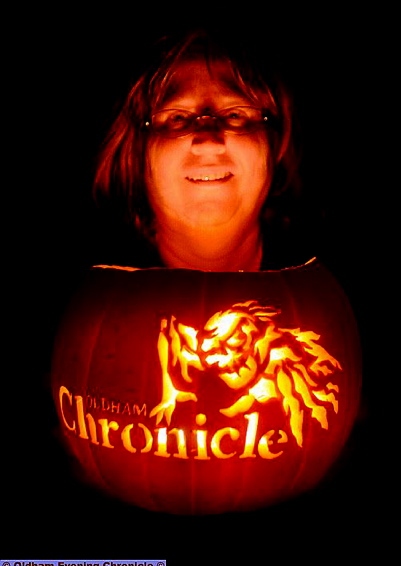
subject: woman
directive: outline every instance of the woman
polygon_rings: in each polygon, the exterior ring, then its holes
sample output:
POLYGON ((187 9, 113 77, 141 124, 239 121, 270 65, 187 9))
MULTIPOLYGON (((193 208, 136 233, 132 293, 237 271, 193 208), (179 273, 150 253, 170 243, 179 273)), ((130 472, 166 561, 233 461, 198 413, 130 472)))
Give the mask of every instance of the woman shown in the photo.
MULTIPOLYGON (((200 29, 175 37, 165 37, 158 42, 154 59, 130 90, 101 148, 94 180, 94 195, 100 204, 106 196, 107 206, 122 212, 133 233, 126 239, 127 253, 109 259, 142 267, 155 266, 223 271, 247 270, 252 271, 300 263, 309 259, 308 245, 299 251, 300 231, 289 226, 289 204, 295 209, 300 189, 298 152, 296 146, 297 133, 291 97, 285 86, 259 55, 240 43, 237 38, 200 29)), ((99 257, 101 263, 111 263, 104 255, 99 257)))

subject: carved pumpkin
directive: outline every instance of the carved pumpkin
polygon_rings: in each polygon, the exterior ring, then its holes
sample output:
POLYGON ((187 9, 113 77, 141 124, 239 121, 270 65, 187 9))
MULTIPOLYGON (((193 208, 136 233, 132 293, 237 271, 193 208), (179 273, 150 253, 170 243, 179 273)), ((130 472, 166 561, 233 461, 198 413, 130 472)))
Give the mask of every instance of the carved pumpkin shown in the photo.
POLYGON ((302 266, 278 271, 225 273, 161 269, 138 270, 101 266, 93 268, 65 314, 55 342, 52 371, 53 394, 65 440, 91 484, 124 501, 146 509, 176 514, 206 514, 254 510, 292 497, 317 486, 338 457, 352 429, 358 409, 361 384, 361 361, 358 330, 349 302, 333 276, 316 259, 302 266))

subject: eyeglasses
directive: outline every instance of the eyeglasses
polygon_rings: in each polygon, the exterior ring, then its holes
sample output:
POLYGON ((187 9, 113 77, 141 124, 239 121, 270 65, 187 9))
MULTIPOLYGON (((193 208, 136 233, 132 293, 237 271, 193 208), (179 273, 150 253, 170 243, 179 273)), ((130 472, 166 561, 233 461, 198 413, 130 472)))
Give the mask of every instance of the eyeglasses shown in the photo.
POLYGON ((256 131, 268 123, 270 116, 261 109, 249 106, 236 106, 221 110, 212 114, 197 115, 196 113, 180 109, 167 109, 156 112, 152 115, 150 120, 145 122, 145 126, 153 133, 168 138, 173 138, 185 136, 205 128, 222 131, 231 134, 241 135, 250 134, 256 131))

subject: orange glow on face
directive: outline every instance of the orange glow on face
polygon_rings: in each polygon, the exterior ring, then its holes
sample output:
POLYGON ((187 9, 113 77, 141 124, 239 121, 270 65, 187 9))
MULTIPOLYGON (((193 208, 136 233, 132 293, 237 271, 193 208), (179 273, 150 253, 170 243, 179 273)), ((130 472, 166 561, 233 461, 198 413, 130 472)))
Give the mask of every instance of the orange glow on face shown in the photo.
POLYGON ((161 401, 151 412, 158 424, 164 419, 169 424, 177 402, 198 400, 193 392, 178 389, 173 384, 173 370, 179 365, 181 377, 188 383, 192 383, 191 368, 203 371, 217 368, 217 375, 229 388, 238 392, 238 398, 231 406, 219 409, 221 413, 230 418, 251 411, 255 404, 265 404, 272 399, 278 399, 289 420, 291 431, 299 447, 303 442, 303 420, 305 408, 324 430, 328 428, 327 405, 331 405, 334 411, 338 413, 338 403, 335 394, 339 388, 330 382, 321 383, 321 379, 342 368, 339 362, 316 342, 321 338, 314 331, 280 328, 273 319, 279 314, 277 310, 259 305, 255 300, 234 305, 226 311, 215 313, 200 330, 176 322, 175 316, 161 321, 158 350, 162 371, 163 392, 161 401))

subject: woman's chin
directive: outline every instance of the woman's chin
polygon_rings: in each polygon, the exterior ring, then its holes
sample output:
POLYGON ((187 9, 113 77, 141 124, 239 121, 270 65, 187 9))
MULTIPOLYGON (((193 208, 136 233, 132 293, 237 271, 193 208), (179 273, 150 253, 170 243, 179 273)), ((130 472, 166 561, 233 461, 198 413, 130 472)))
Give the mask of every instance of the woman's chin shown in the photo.
POLYGON ((231 207, 222 205, 222 204, 217 205, 215 204, 204 204, 193 208, 188 215, 184 216, 184 218, 193 229, 214 228, 223 228, 229 225, 232 225, 233 219, 235 215, 235 211, 231 207))

